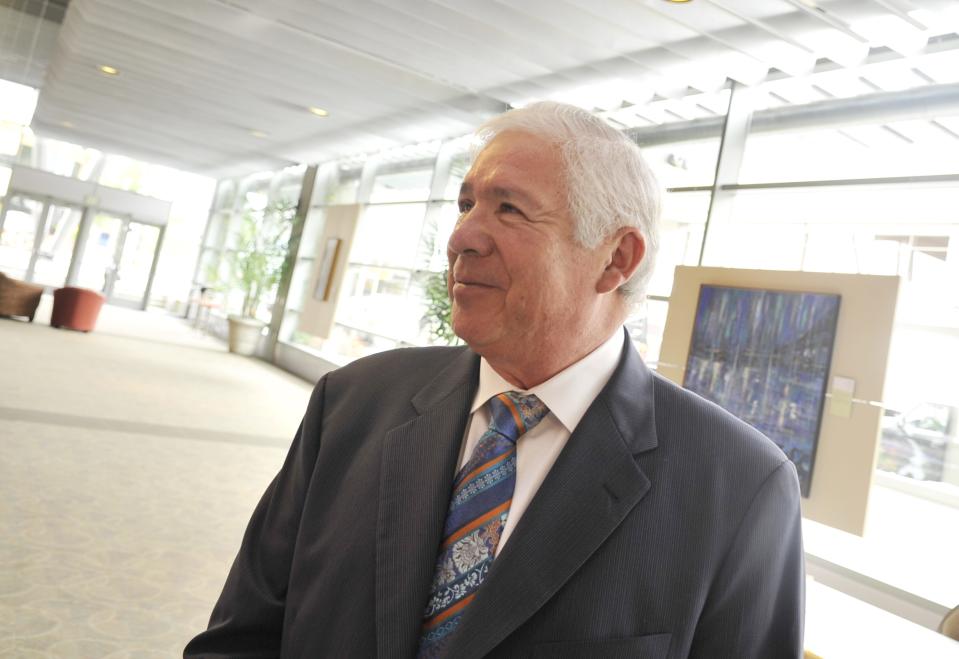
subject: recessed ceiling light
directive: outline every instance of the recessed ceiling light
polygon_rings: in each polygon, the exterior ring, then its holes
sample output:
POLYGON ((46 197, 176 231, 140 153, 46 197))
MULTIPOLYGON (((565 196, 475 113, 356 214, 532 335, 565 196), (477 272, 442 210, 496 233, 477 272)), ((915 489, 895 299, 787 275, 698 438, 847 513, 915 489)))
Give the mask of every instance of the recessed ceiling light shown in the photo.
POLYGON ((119 74, 119 70, 114 67, 106 65, 99 65, 99 70, 106 75, 115 76, 119 74))
POLYGON ((68 121, 64 121, 60 122, 60 125, 65 128, 74 128, 75 126, 72 122, 68 121))
POLYGON ((268 137, 268 133, 258 130, 253 130, 249 132, 253 136, 259 138, 264 138, 268 137))
POLYGON ((320 117, 325 117, 329 115, 329 112, 326 110, 315 106, 311 106, 307 109, 313 114, 320 117))

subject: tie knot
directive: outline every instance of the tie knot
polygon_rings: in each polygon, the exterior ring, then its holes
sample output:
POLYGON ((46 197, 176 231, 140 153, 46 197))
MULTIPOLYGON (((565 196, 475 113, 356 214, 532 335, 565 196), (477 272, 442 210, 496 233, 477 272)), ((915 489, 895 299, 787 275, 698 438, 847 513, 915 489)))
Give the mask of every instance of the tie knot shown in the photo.
POLYGON ((510 391, 496 395, 488 401, 491 417, 490 427, 514 443, 523 434, 534 427, 548 414, 549 410, 541 400, 533 394, 524 395, 514 391, 510 391))

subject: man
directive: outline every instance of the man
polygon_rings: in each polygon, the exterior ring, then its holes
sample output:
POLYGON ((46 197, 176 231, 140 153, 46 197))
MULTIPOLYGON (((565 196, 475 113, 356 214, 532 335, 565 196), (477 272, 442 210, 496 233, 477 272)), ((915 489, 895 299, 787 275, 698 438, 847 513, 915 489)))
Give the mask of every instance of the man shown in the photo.
POLYGON ((330 373, 319 382, 285 464, 255 511, 207 631, 189 643, 187 657, 673 657, 746 658, 797 657, 802 649, 803 572, 798 483, 794 468, 771 442, 723 410, 647 371, 621 326, 648 279, 656 246, 657 195, 654 179, 631 141, 581 109, 544 102, 495 118, 480 130, 482 145, 460 191, 460 218, 448 244, 454 329, 469 348, 406 349, 375 355, 330 373))

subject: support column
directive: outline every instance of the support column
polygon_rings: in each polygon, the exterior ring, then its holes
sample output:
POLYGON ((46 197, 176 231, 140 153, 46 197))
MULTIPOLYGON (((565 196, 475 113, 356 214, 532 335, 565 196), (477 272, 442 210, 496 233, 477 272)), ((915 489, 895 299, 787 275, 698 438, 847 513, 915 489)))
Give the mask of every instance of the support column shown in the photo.
POLYGON ((51 206, 51 200, 48 198, 43 200, 42 210, 36 221, 35 236, 32 251, 24 278, 27 281, 32 282, 36 264, 39 252, 42 246, 44 234, 51 206))
POLYGON ((151 293, 164 240, 166 229, 166 225, 158 227, 159 231, 155 250, 142 302, 141 310, 146 310, 148 306, 151 293))
POLYGON ((717 224, 721 227, 731 218, 736 191, 723 188, 738 182, 746 141, 752 121, 756 89, 733 82, 726 116, 724 122, 711 197, 699 256, 698 265, 703 266, 711 232, 717 224))
POLYGON ((306 219, 309 213, 314 193, 317 177, 318 165, 309 165, 305 170, 287 249, 286 264, 279 282, 276 297, 273 305, 267 341, 267 360, 273 364, 276 359, 276 349, 291 286, 293 271, 299 251, 306 219))
POLYGON ((14 194, 11 190, 8 190, 7 195, 3 198, 2 205, 2 209, 0 209, 0 237, 2 237, 4 223, 6 218, 10 201, 13 198, 14 194))
POLYGON ((65 286, 76 286, 78 281, 78 276, 83 254, 96 210, 89 206, 84 206, 75 242, 70 264, 67 275, 65 286))

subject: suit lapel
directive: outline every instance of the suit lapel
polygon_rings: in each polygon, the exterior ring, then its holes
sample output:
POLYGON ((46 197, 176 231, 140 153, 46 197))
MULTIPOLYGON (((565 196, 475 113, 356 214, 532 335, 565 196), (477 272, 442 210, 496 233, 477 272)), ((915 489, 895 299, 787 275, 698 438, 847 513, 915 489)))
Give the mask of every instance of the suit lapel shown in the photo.
POLYGON ((649 490, 651 483, 635 462, 634 454, 656 447, 651 376, 627 340, 619 366, 606 387, 586 413, 523 516, 466 613, 451 641, 448 657, 481 657, 490 651, 546 603, 613 532, 649 490))
POLYGON ((478 357, 465 349, 454 359, 453 363, 412 399, 412 404, 421 415, 387 433, 382 457, 376 552, 376 616, 378 657, 408 657, 414 655, 418 646, 420 624, 428 595, 461 443, 478 377, 478 357))

